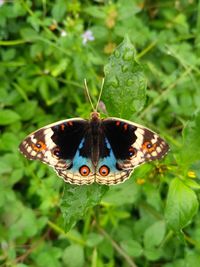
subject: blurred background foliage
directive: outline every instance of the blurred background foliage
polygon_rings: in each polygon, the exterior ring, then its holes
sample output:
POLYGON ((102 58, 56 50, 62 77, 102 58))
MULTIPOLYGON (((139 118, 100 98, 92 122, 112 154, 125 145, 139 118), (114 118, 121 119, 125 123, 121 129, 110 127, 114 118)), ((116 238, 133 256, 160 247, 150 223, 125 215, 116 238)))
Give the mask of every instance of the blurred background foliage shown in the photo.
MULTIPOLYGON (((199 266, 200 258, 200 217, 198 213, 200 168, 200 115, 199 111, 200 95, 199 83, 200 77, 200 2, 193 0, 172 1, 130 0, 102 1, 57 0, 53 1, 40 0, 0 0, 0 130, 0 262, 1 266, 77 267, 86 266, 108 267, 123 266, 168 267, 199 266), (96 185, 85 187, 74 187, 66 184, 63 194, 63 181, 56 177, 52 169, 38 162, 29 162, 18 153, 18 145, 25 136, 36 129, 54 121, 77 116, 88 118, 91 111, 91 107, 84 92, 83 79, 87 78, 92 98, 96 101, 104 72, 104 67, 108 62, 109 57, 123 40, 127 34, 137 50, 135 57, 142 64, 147 80, 147 93, 145 105, 142 110, 145 94, 132 114, 126 110, 130 100, 128 93, 119 104, 125 107, 126 113, 119 115, 114 107, 119 99, 109 97, 109 88, 105 90, 103 96, 109 116, 122 115, 145 125, 160 133, 170 143, 171 151, 164 161, 142 166, 136 170, 130 179, 121 185, 106 188, 96 185)), ((107 65, 105 72, 108 76, 112 69, 107 65)), ((123 91, 123 81, 120 86, 123 91)))

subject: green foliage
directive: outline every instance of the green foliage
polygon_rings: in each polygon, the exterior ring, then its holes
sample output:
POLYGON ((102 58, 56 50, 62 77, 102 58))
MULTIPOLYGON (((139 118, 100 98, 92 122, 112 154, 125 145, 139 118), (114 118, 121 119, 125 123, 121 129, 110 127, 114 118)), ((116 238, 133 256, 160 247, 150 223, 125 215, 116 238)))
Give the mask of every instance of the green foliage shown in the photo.
POLYGON ((168 1, 166 5, 161 1, 152 2, 131 0, 103 1, 69 1, 65 0, 45 1, 15 0, 17 1, 0 1, 0 125, 1 129, 0 146, 0 265, 10 267, 45 266, 92 267, 136 266, 140 267, 162 266, 167 267, 198 266, 200 245, 200 217, 198 211, 200 182, 200 120, 199 59, 200 5, 193 1, 168 1), (136 169, 130 179, 124 183, 113 187, 106 187, 95 184, 81 187, 64 184, 49 167, 39 162, 30 162, 18 153, 18 145, 25 136, 36 129, 54 121, 77 116, 88 118, 91 108, 84 91, 83 80, 87 78, 92 99, 96 103, 104 72, 105 78, 101 107, 104 115, 121 117, 139 122, 160 133, 170 145, 171 151, 163 161, 143 165, 136 169))
POLYGON ((98 204, 99 204, 100 200, 107 190, 107 186, 100 186, 96 184, 94 184, 87 186, 79 186, 67 184, 65 185, 64 194, 62 200, 61 207, 65 221, 66 227, 67 232, 72 226, 88 212, 88 209, 98 204))
POLYGON ((185 227, 191 220, 196 213, 198 209, 198 201, 196 196, 193 190, 183 183, 180 179, 176 178, 171 182, 169 189, 166 207, 166 220, 170 227, 175 231, 179 231, 185 227))
POLYGON ((139 112, 143 108, 145 101, 145 95, 146 83, 143 71, 141 65, 136 62, 135 58, 135 50, 133 46, 128 38, 126 38, 119 47, 118 47, 110 58, 109 63, 105 67, 105 75, 106 79, 105 84, 105 88, 103 92, 102 98, 107 107, 107 111, 114 116, 129 119, 133 117, 134 113, 139 112))

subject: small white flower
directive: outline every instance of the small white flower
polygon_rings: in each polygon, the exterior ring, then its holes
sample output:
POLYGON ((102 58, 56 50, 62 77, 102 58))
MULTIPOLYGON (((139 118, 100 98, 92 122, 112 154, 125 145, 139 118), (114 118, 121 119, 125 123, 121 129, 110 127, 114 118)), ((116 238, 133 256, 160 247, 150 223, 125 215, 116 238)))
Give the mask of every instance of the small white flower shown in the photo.
POLYGON ((5 2, 5 0, 0 0, 0 6, 2 6, 5 2))
POLYGON ((51 72, 47 69, 44 69, 43 72, 45 74, 49 74, 51 72))
POLYGON ((82 35, 82 42, 84 45, 89 41, 93 41, 95 39, 91 30, 86 30, 82 35))
POLYGON ((64 30, 62 30, 61 33, 61 37, 63 37, 67 36, 67 32, 64 30))

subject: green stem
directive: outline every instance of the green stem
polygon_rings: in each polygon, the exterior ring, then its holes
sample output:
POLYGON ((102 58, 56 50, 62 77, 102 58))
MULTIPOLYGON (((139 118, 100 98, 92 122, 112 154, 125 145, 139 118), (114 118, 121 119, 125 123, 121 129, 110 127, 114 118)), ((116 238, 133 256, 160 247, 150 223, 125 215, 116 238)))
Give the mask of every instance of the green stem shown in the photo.
POLYGON ((128 265, 128 266, 133 267, 137 267, 137 266, 131 257, 127 254, 126 253, 111 237, 106 231, 96 224, 96 226, 101 234, 111 243, 113 247, 118 253, 120 255, 125 259, 128 265))
POLYGON ((200 243, 197 241, 193 239, 189 236, 184 233, 184 237, 187 242, 192 245, 199 249, 200 249, 200 243))
POLYGON ((149 52, 149 51, 153 49, 157 43, 157 40, 151 43, 143 50, 139 53, 137 54, 136 59, 136 60, 139 59, 149 52))
POLYGON ((57 225, 50 221, 48 221, 48 225, 56 232, 59 234, 63 235, 63 236, 72 241, 79 244, 84 246, 86 245, 85 241, 76 237, 70 233, 69 232, 67 233, 61 228, 57 225))
POLYGON ((27 43, 27 41, 26 40, 18 39, 20 40, 16 40, 4 41, 0 41, 0 45, 3 46, 11 46, 27 43))
POLYGON ((87 216, 85 220, 83 231, 83 237, 85 241, 87 235, 88 234, 91 222, 92 213, 91 209, 89 210, 88 211, 87 216))
POLYGON ((159 247, 160 248, 161 248, 165 245, 170 241, 174 234, 175 233, 171 230, 170 230, 165 237, 161 243, 159 247))

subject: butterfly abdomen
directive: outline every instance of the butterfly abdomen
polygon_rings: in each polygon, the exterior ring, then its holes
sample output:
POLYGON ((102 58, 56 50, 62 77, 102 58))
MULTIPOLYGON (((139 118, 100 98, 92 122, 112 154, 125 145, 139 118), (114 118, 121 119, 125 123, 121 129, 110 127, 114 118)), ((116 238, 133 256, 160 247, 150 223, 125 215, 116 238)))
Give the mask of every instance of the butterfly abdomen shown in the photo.
POLYGON ((101 127, 101 120, 99 118, 98 113, 94 112, 96 113, 92 113, 92 117, 90 122, 91 134, 90 139, 91 137, 92 149, 92 154, 91 156, 92 162, 94 165, 96 167, 99 160, 99 151, 100 139, 102 134, 101 127))

